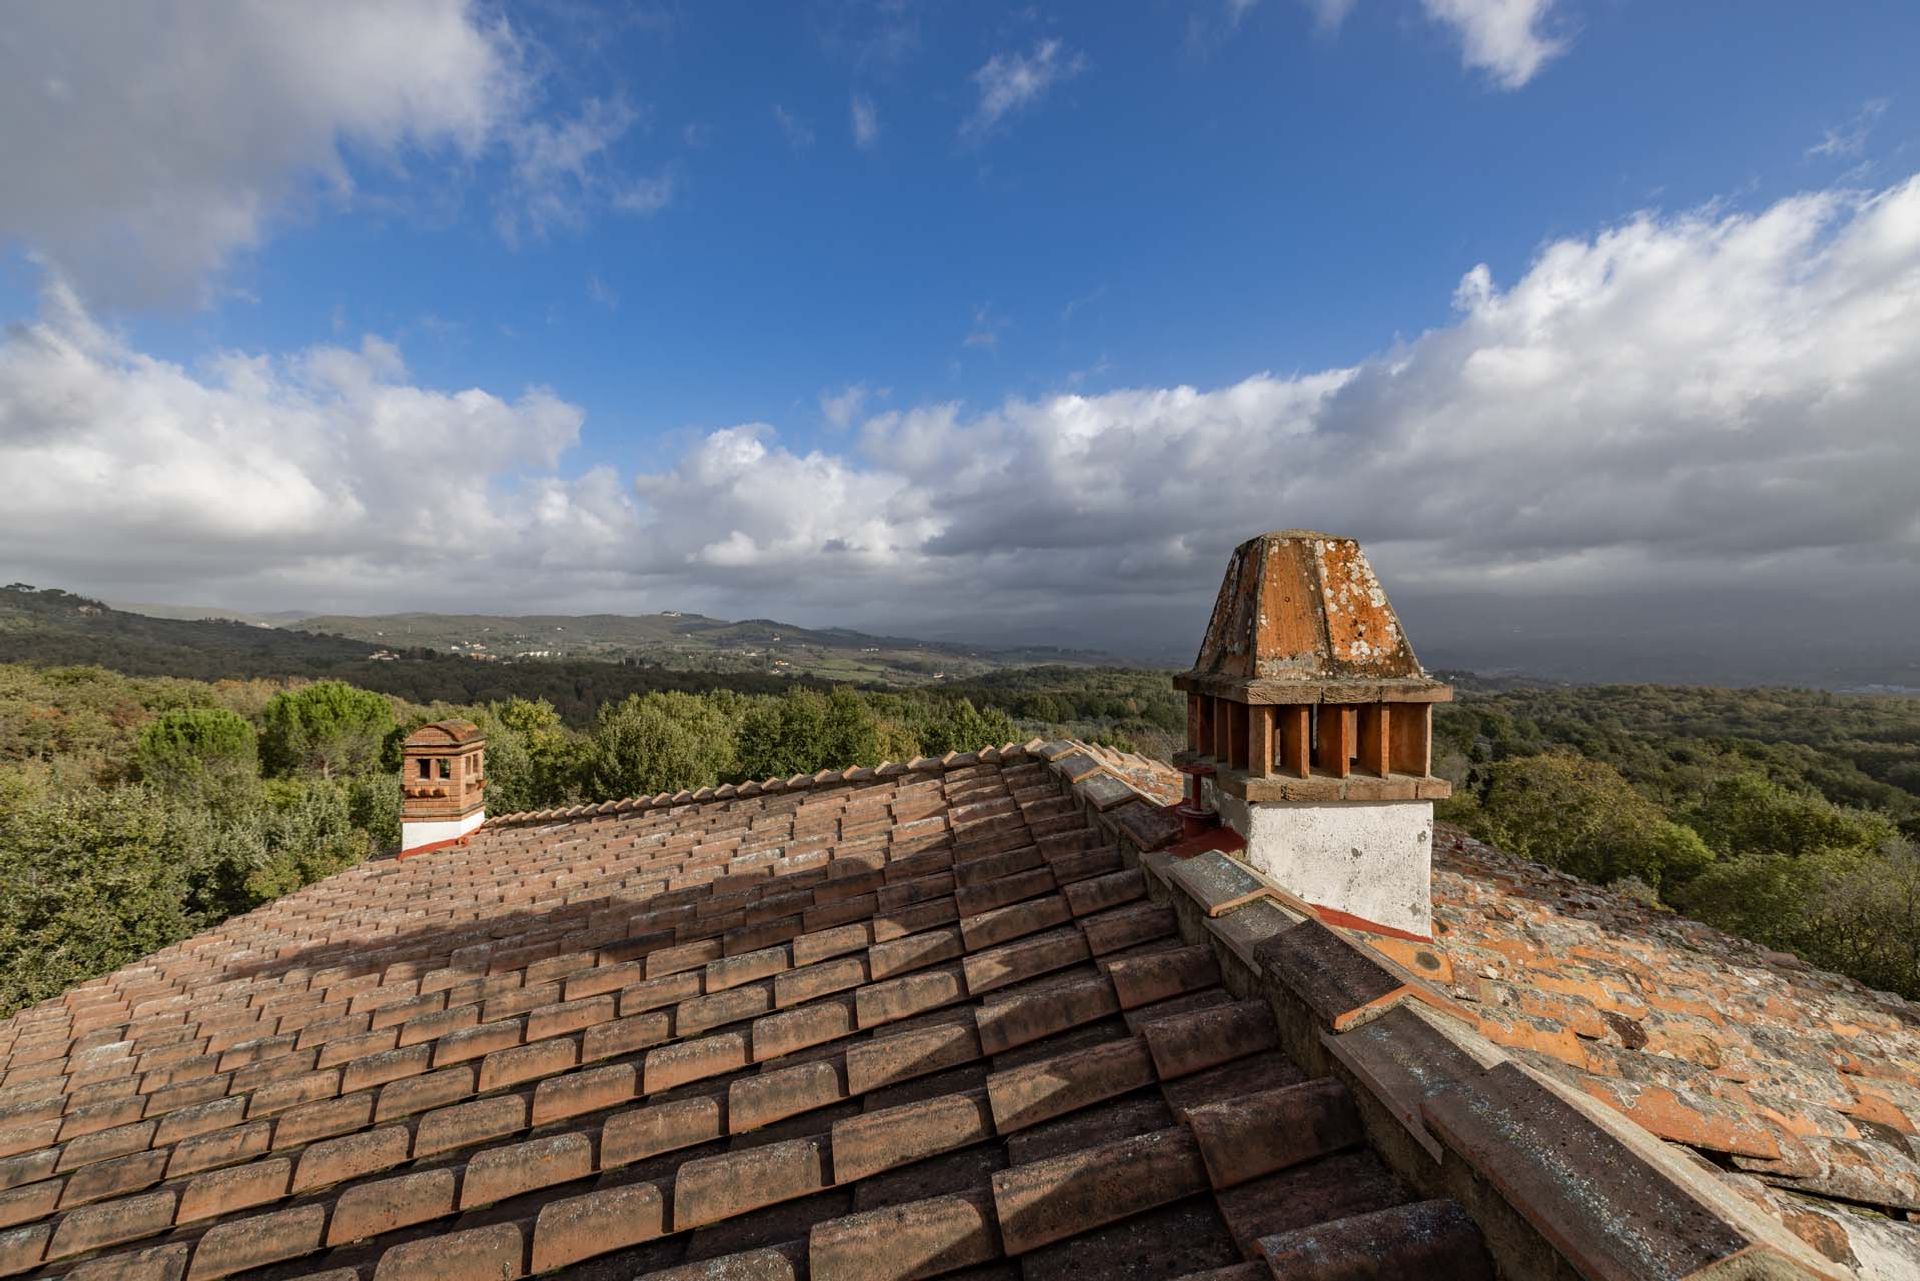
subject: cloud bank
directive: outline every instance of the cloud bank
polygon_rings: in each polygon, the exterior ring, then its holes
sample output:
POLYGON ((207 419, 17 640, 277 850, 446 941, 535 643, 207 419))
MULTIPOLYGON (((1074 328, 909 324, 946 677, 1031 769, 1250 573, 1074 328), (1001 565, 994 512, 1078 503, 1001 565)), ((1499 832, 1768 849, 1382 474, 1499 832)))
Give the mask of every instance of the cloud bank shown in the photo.
POLYGON ((28 581, 262 607, 677 608, 912 627, 927 620, 973 619, 975 635, 1066 635, 1117 648, 1089 620, 1119 616, 1192 632, 1232 543, 1261 529, 1307 524, 1364 538, 1395 592, 1527 595, 1748 587, 1920 600, 1920 429, 1920 176, 1877 192, 1814 191, 1751 213, 1643 214, 1589 236, 1550 243, 1510 285, 1473 266, 1458 283, 1452 322, 1347 367, 1297 375, 1255 374, 1229 386, 1149 388, 1007 400, 991 407, 927 403, 860 417, 861 397, 821 405, 850 426, 833 449, 795 451, 766 423, 710 431, 647 475, 566 469, 584 413, 547 388, 435 390, 414 383, 398 350, 377 338, 283 355, 223 352, 192 369, 151 358, 99 325, 56 277, 35 320, 0 340, 0 471, 11 483, 0 517, 0 565, 28 581))

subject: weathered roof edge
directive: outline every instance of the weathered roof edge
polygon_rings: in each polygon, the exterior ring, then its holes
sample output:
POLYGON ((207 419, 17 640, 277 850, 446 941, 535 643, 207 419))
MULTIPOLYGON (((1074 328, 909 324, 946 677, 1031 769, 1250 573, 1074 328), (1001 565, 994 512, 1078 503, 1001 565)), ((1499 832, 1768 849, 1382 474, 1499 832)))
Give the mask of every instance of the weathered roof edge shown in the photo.
POLYGON ((1680 1280, 1713 1277, 1852 1279, 1858 1274, 1824 1256, 1731 1188, 1692 1153, 1512 1057, 1476 1032, 1451 997, 1352 934, 1297 911, 1298 903, 1244 864, 1215 850, 1185 857, 1168 851, 1181 840, 1178 824, 1159 803, 1095 761, 1079 744, 1060 743, 1048 758, 1059 781, 1147 875, 1152 897, 1174 907, 1185 940, 1212 946, 1227 987, 1243 999, 1262 998, 1273 1008, 1286 1050, 1304 1070, 1342 1080, 1359 1103, 1371 1145, 1422 1197, 1455 1199, 1473 1215, 1504 1275, 1680 1280), (1116 801, 1115 783, 1131 793, 1116 801), (1159 820, 1143 827, 1144 811, 1159 820))

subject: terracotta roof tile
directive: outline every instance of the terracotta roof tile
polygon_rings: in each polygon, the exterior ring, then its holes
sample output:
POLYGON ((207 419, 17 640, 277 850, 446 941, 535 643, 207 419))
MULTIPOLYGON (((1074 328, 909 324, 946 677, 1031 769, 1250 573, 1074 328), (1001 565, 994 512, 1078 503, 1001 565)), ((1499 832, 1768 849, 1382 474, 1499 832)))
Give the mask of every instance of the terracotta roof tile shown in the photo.
MULTIPOLYGON (((0 1275, 134 1277, 179 1281, 239 1275, 390 1281, 594 1267, 599 1275, 779 1276, 902 1275, 903 1266, 1169 1276, 1258 1259, 1261 1238, 1408 1200, 1366 1150, 1342 1087, 1309 1076, 1282 1051, 1269 1006, 1229 996, 1214 944, 1190 933, 1134 861, 1165 831, 1179 776, 1146 759, 1068 743, 1052 759, 1016 748, 494 820, 463 845, 356 868, 0 1022, 0 1275)), ((1889 1076, 1798 1124, 1829 1141, 1806 1152, 1810 1178, 1853 1179, 1850 1126, 1909 1118, 1917 1082, 1889 1076)), ((1756 1045, 1755 1071, 1791 1053, 1756 1045)))
POLYGON ((1920 1008, 1908 1002, 1524 861, 1443 828, 1435 836, 1434 912, 1437 940, 1452 965, 1451 991, 1487 1038, 1623 1113, 1654 1134, 1736 1163, 1784 1189, 1902 1212, 1916 1208, 1920 1154, 1912 1139, 1920 1114, 1920 1008))

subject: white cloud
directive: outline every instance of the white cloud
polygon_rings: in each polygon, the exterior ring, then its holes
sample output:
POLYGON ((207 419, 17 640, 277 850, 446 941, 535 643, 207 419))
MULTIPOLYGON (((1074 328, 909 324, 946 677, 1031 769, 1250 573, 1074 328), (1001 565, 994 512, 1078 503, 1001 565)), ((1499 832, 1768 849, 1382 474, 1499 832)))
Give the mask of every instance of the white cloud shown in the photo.
POLYGON ((586 284, 586 293, 591 300, 611 310, 617 307, 620 295, 601 277, 595 273, 589 275, 586 284))
POLYGON ((1079 74, 1088 66, 1085 56, 1066 49, 1058 39, 1041 39, 1029 55, 1007 50, 996 54, 972 75, 979 95, 976 107, 960 127, 962 139, 977 141, 992 133, 1008 115, 1037 103, 1056 84, 1079 74))
MULTIPOLYGON (((1454 29, 1463 45, 1463 61, 1467 68, 1484 71, 1502 88, 1517 89, 1527 84, 1545 63, 1567 50, 1566 39, 1545 34, 1542 29, 1555 0, 1420 0, 1429 17, 1454 29)), ((1332 5, 1322 4, 1323 17, 1332 5)))
POLYGON ((641 114, 622 99, 588 99, 573 118, 519 120, 506 129, 505 139, 511 158, 509 181, 495 201, 495 228, 510 245, 525 237, 542 238, 554 229, 579 230, 601 207, 648 216, 671 202, 675 186, 670 173, 647 179, 626 179, 611 155, 615 147, 641 118, 641 114))
POLYGON ((810 147, 815 140, 814 130, 806 121, 780 104, 775 104, 772 109, 775 120, 790 147, 797 151, 810 147))
POLYGON ((1890 99, 1880 98, 1867 101, 1845 125, 1826 130, 1822 141, 1808 148, 1808 155, 1838 158, 1857 158, 1863 153, 1873 128, 1890 104, 1890 99))
POLYGON ((1317 24, 1323 31, 1332 31, 1340 26, 1356 4, 1357 0, 1303 0, 1313 13, 1317 24))
POLYGON ((588 99, 564 110, 547 106, 539 52, 481 0, 335 0, 309 7, 159 1, 117 8, 110 22, 85 5, 33 4, 13 10, 0 49, 0 154, 7 158, 7 181, 0 185, 0 233, 56 264, 95 303, 148 305, 213 294, 224 269, 269 238, 280 221, 322 205, 403 204, 408 198, 359 191, 356 172, 400 179, 424 159, 438 200, 459 201, 459 173, 482 162, 502 161, 506 173, 490 200, 494 226, 511 243, 581 226, 600 211, 653 214, 673 196, 672 175, 630 180, 615 153, 644 113, 621 99, 588 99))
POLYGON ((0 563, 27 580, 273 607, 322 601, 366 607, 645 607, 647 601, 726 614, 883 623, 898 631, 964 613, 978 636, 1051 633, 1106 645, 1095 618, 1190 641, 1231 544, 1265 527, 1324 526, 1366 539, 1396 594, 1674 591, 1698 614, 1720 589, 1761 584, 1776 601, 1810 589, 1851 591, 1860 602, 1920 602, 1919 434, 1920 374, 1920 176, 1875 194, 1813 192, 1749 214, 1641 215, 1592 235, 1548 243, 1520 278, 1503 284, 1482 266, 1462 272, 1453 322, 1344 368, 1247 378, 1218 388, 1154 387, 1009 399, 993 407, 925 404, 874 414, 859 384, 821 398, 821 414, 863 424, 836 448, 796 452, 763 423, 711 431, 640 478, 563 467, 582 414, 550 392, 436 391, 413 384, 397 351, 378 340, 275 357, 224 352, 194 371, 143 355, 95 323, 56 283, 37 321, 0 340, 0 471, 11 483, 0 517, 0 563))
POLYGON ((750 424, 709 433, 668 472, 638 477, 636 488, 648 511, 641 539, 643 562, 689 577, 717 576, 742 589, 791 584, 796 572, 822 587, 833 581, 913 572, 923 545, 939 531, 925 508, 925 498, 905 477, 818 451, 799 456, 771 442, 774 430, 763 424, 750 424))
POLYGON ((860 94, 854 94, 850 106, 852 135, 857 146, 863 149, 871 149, 878 142, 880 127, 876 105, 871 98, 860 94))
POLYGON ((130 584, 165 575, 248 578, 334 584, 364 575, 368 584, 423 581, 442 568, 457 576, 482 573, 481 559, 513 564, 516 543, 545 520, 549 509, 514 485, 517 476, 531 475, 536 492, 552 489, 560 455, 577 440, 582 412, 542 387, 529 388, 511 401, 478 389, 442 393, 412 385, 398 349, 373 336, 356 348, 319 346, 280 358, 221 351, 195 371, 139 353, 89 316, 70 287, 56 277, 47 285, 38 321, 14 328, 0 344, 0 467, 14 491, 0 508, 0 558, 41 567, 43 573, 111 574, 130 584))
POLYGON ((472 157, 526 107, 528 84, 516 36, 502 23, 484 20, 468 0, 431 0, 401 5, 375 0, 332 0, 319 6, 161 3, 115 6, 110 17, 86 5, 40 4, 11 7, 0 49, 0 154, 7 156, 7 180, 0 184, 0 238, 14 237, 52 257, 95 297, 140 302, 190 295, 233 257, 263 242, 279 210, 294 196, 349 199, 354 189, 344 149, 397 161, 420 150, 472 157))
POLYGON ((823 417, 835 427, 844 428, 850 425, 860 414, 871 397, 888 395, 887 389, 881 389, 876 393, 862 382, 848 385, 836 393, 822 392, 819 398, 819 405, 823 417))

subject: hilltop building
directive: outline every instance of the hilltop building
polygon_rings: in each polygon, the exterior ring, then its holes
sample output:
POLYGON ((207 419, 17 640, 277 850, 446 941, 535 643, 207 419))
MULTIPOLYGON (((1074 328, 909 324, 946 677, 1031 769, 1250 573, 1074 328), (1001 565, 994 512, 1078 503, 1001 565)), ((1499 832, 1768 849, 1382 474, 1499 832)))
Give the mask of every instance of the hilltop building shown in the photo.
POLYGON ((1423 674, 1356 543, 1297 531, 1254 538, 1236 552, 1186 688, 1193 716, 1180 766, 1060 740, 485 819, 483 744, 470 724, 431 725, 407 742, 407 856, 358 866, 0 1022, 0 1276, 89 1281, 507 1281, 522 1276, 788 1281, 1028 1278, 1620 1278, 1912 1278, 1920 1274, 1920 1008, 1432 827, 1426 715, 1446 689, 1423 674))

